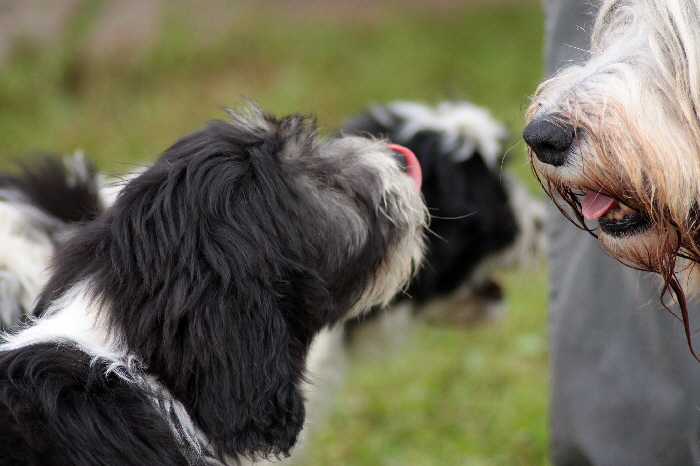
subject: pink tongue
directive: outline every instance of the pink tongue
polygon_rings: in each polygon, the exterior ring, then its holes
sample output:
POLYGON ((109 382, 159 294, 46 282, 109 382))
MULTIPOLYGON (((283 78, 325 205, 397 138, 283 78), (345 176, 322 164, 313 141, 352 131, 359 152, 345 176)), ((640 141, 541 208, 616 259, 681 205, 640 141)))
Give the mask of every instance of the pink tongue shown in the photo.
POLYGON ((598 192, 588 190, 582 202, 582 213, 584 217, 589 220, 595 220, 607 213, 618 202, 613 199, 598 192))

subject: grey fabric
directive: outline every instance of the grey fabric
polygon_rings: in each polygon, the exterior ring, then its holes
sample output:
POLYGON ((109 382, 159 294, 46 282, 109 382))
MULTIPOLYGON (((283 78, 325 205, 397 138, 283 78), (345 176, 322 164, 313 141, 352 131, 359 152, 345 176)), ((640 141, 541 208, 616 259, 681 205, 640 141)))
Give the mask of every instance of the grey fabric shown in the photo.
MULTIPOLYGON (((653 274, 639 272, 625 267, 603 252, 593 237, 573 226, 552 206, 548 224, 550 247, 550 313, 551 389, 550 411, 551 451, 554 466, 673 466, 700 465, 700 364, 690 356, 681 324, 659 304, 660 282, 653 274)), ((546 74, 551 75, 562 67, 584 58, 596 3, 584 0, 545 0, 546 24, 545 58, 546 74)), ((691 323, 696 329, 700 323, 700 306, 691 304, 691 323)))

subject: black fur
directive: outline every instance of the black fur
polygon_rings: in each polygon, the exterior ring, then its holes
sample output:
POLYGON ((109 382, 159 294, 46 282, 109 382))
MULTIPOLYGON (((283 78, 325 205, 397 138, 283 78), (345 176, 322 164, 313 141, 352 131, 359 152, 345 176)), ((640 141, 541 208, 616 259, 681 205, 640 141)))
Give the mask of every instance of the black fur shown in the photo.
POLYGON ((26 197, 26 201, 41 209, 54 218, 67 223, 93 220, 103 209, 98 192, 95 167, 89 162, 81 160, 70 161, 51 154, 41 154, 30 157, 30 163, 23 162, 19 164, 22 170, 19 174, 0 174, 0 189, 11 189, 19 192, 26 197), (81 173, 71 173, 69 166, 72 166, 81 173))
MULTIPOLYGON (((267 116, 265 125, 246 123, 244 118, 233 113, 234 123, 217 121, 175 143, 151 167, 123 187, 114 204, 102 215, 79 230, 58 252, 53 273, 39 301, 36 313, 51 313, 51 305, 82 280, 89 281, 91 295, 118 341, 177 399, 210 442, 208 454, 219 459, 288 455, 303 425, 305 414, 301 387, 307 351, 316 332, 341 320, 386 263, 387 254, 408 232, 401 222, 381 215, 380 180, 372 170, 354 162, 356 155, 350 147, 325 157, 326 148, 315 141, 315 123, 296 114, 278 121, 267 116), (352 248, 344 206, 368 222, 361 247, 352 248), (335 199, 345 199, 344 204, 332 209, 335 199)), ((29 451, 16 464, 72 464, 184 464, 192 460, 175 448, 145 401, 152 394, 139 385, 131 385, 132 394, 119 395, 124 381, 112 375, 100 377, 105 366, 70 346, 46 344, 0 353, 0 411, 7 422, 0 425, 0 449, 9 456, 17 443, 29 451), (66 425, 62 397, 75 401, 79 416, 66 425), (110 423, 116 423, 123 432, 96 434, 110 423), (148 455, 142 452, 140 441, 155 443, 148 455)))
POLYGON ((0 353, 0 371, 3 375, 0 391, 0 398, 3 402, 0 412, 0 465, 148 465, 184 465, 188 464, 168 425, 150 401, 147 393, 135 390, 124 380, 114 373, 107 374, 105 361, 91 361, 88 355, 71 345, 42 344, 0 353))

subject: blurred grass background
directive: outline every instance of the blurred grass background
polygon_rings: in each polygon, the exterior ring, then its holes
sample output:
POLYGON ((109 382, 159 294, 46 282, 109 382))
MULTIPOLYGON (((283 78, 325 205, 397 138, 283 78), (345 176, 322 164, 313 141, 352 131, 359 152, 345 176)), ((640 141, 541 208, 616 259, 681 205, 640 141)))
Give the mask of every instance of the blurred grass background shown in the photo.
MULTIPOLYGON (((277 114, 299 111, 317 115, 324 133, 330 133, 344 118, 370 104, 400 99, 430 102, 462 97, 489 108, 513 133, 509 165, 534 189, 520 136, 524 109, 541 76, 542 13, 539 0, 334 0, 203 1, 199 2, 62 0, 25 2, 13 0, 0 3, 0 165, 7 167, 10 161, 35 150, 68 153, 81 148, 107 173, 127 171, 130 163, 148 162, 179 137, 202 126, 207 119, 224 117, 218 106, 240 104, 242 94, 259 102, 267 111, 277 114)), ((346 387, 339 396, 331 418, 315 435, 305 465, 442 465, 547 465, 547 419, 546 283, 544 269, 505 273, 508 312, 500 319, 474 327, 420 326, 399 351, 355 361, 348 370, 346 387)))

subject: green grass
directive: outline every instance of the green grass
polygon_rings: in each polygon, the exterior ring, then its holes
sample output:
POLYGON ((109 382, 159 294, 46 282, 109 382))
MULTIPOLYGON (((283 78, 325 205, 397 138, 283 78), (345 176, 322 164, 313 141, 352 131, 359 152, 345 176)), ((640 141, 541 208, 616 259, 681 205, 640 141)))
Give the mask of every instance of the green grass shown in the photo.
MULTIPOLYGON (((93 51, 91 47, 93 30, 109 3, 86 0, 68 25, 64 37, 42 46, 26 41, 0 70, 0 165, 29 151, 46 150, 68 153, 81 148, 108 173, 129 170, 123 163, 147 162, 181 136, 203 125, 206 119, 224 117, 219 105, 237 105, 245 94, 275 114, 299 111, 316 115, 325 135, 346 117, 370 104, 398 99, 432 102, 462 96, 488 108, 513 131, 510 165, 534 188, 520 137, 523 110, 541 75, 542 14, 539 0, 503 2, 464 2, 446 12, 402 7, 402 3, 376 2, 334 15, 294 6, 296 2, 223 2, 224 8, 214 2, 169 4, 163 12, 162 27, 153 31, 153 41, 135 53, 93 51)), ((511 273, 506 276, 508 312, 497 321, 471 328, 420 326, 398 352, 353 362, 328 424, 316 434, 306 465, 481 465, 547 465, 547 420, 546 280, 544 270, 511 273)))
POLYGON ((229 25, 207 35, 195 9, 169 8, 164 15, 162 30, 154 32, 155 41, 138 56, 114 53, 103 56, 90 51, 91 26, 105 9, 102 2, 91 1, 69 25, 66 39, 41 48, 26 43, 0 71, 0 153, 16 156, 33 149, 71 151, 78 146, 105 164, 115 161, 150 159, 180 136, 202 125, 205 120, 222 116, 219 105, 236 105, 245 94, 276 114, 299 111, 317 115, 322 126, 330 130, 344 118, 371 103, 399 99, 433 101, 453 97, 465 97, 491 109, 496 116, 506 121, 516 135, 520 133, 523 106, 541 76, 541 13, 536 1, 523 2, 520 6, 467 7, 437 16, 410 9, 376 8, 375 14, 349 21, 334 17, 252 6, 231 8, 229 25))
POLYGON ((384 354, 354 360, 347 374, 347 385, 339 397, 329 423, 314 434, 306 465, 323 466, 341 464, 346 466, 375 465, 463 465, 468 466, 525 465, 546 465, 548 431, 546 423, 547 355, 545 332, 545 276, 540 270, 528 273, 511 273, 506 275, 508 310, 500 319, 470 328, 421 325, 398 347, 384 354))

